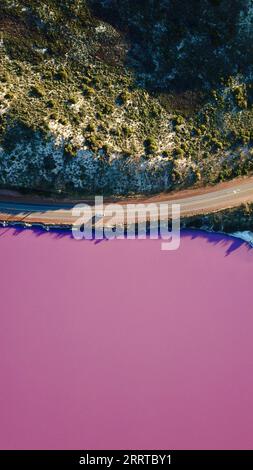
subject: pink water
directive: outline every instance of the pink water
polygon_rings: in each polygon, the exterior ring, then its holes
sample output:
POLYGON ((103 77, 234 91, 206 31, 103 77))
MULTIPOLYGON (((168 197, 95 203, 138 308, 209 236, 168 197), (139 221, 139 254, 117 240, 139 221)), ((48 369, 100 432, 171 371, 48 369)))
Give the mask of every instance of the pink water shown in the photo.
POLYGON ((19 232, 1 229, 0 236, 1 281, 0 352, 1 385, 0 390, 0 448, 5 449, 238 449, 253 448, 253 317, 252 298, 253 254, 246 245, 219 236, 185 234, 178 252, 161 252, 159 241, 116 241, 99 243, 74 241, 67 237, 35 234, 31 231, 19 232))

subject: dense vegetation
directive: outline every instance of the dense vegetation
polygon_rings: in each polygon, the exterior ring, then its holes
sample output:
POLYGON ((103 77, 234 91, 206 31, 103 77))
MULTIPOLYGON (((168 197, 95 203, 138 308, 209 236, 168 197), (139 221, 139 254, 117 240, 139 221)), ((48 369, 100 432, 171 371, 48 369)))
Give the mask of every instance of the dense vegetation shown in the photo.
POLYGON ((250 10, 252 2, 245 0, 137 0, 89 0, 88 2, 96 15, 111 23, 118 29, 126 34, 130 45, 128 56, 128 64, 134 68, 140 82, 152 88, 168 88, 183 89, 206 87, 213 82, 214 86, 221 77, 251 70, 253 29, 252 28, 252 14, 250 10))
POLYGON ((253 168, 253 72, 252 68, 253 2, 249 0, 205 0, 201 1, 151 0, 44 0, 1 0, 0 11, 0 186, 54 191, 123 193, 159 191, 197 184, 213 183, 251 172, 253 168))

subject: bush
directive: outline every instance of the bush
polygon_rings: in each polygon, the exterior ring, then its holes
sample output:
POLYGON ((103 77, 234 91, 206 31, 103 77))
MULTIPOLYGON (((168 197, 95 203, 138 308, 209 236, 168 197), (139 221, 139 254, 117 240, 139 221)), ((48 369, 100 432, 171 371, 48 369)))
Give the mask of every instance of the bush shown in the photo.
POLYGON ((54 100, 50 99, 47 103, 47 107, 50 109, 53 109, 55 105, 55 104, 54 100))
POLYGON ((215 138, 214 138, 211 140, 211 144, 217 149, 221 149, 223 148, 223 144, 222 142, 215 138))
POLYGON ((69 143, 65 145, 64 152, 66 157, 75 157, 77 152, 77 150, 75 146, 71 143, 69 143))
POLYGON ((44 97, 44 91, 41 87, 37 85, 38 86, 32 86, 30 91, 30 95, 36 98, 40 98, 44 97))
POLYGON ((95 90, 91 87, 87 86, 84 86, 83 88, 83 92, 84 96, 90 97, 95 94, 95 90))
POLYGON ((183 158, 185 154, 184 150, 180 147, 178 147, 174 149, 174 153, 176 157, 183 158))
POLYGON ((96 114, 96 118, 99 120, 102 120, 103 116, 103 115, 99 110, 96 114))
POLYGON ((104 144, 102 148, 105 154, 108 155, 110 151, 110 147, 109 144, 105 143, 107 144, 104 144))
POLYGON ((109 115, 107 114, 112 114, 113 110, 113 106, 108 103, 107 103, 103 105, 101 109, 102 109, 103 114, 109 115))
POLYGON ((67 124, 67 119, 63 116, 64 117, 60 117, 59 122, 60 124, 65 125, 67 124))
POLYGON ((175 116, 173 120, 175 126, 179 126, 183 124, 184 124, 185 120, 184 120, 183 116, 179 115, 177 116, 175 116))
POLYGON ((5 71, 2 75, 1 73, 0 80, 2 83, 9 83, 10 79, 10 75, 6 72, 5 71))
POLYGON ((201 136, 202 132, 201 133, 201 129, 194 127, 192 131, 193 135, 197 136, 201 136))
POLYGON ((122 132, 125 137, 130 137, 132 134, 132 130, 128 127, 127 126, 123 126, 122 128, 122 132))
POLYGON ((130 94, 128 92, 124 91, 122 92, 121 92, 117 99, 117 103, 120 105, 122 105, 126 104, 130 97, 130 94))
POLYGON ((64 70, 62 70, 58 72, 55 76, 56 80, 64 82, 68 81, 69 77, 68 73, 64 70))
POLYGON ((15 96, 11 93, 9 92, 5 94, 4 98, 7 100, 12 100, 14 97, 15 96))
POLYGON ((242 85, 240 86, 238 86, 233 90, 236 102, 238 107, 243 108, 241 109, 246 109, 248 104, 247 101, 247 97, 246 88, 242 85))
POLYGON ((158 149, 158 147, 156 141, 153 137, 149 137, 145 140, 144 145, 145 149, 147 154, 155 154, 158 149))
POLYGON ((93 135, 91 136, 87 139, 87 143, 91 150, 95 151, 96 150, 99 148, 100 142, 98 138, 96 137, 98 136, 93 135))
POLYGON ((92 82, 91 78, 87 77, 83 77, 82 79, 84 84, 87 85, 88 85, 92 82))
POLYGON ((95 125, 93 123, 89 123, 86 128, 86 131, 90 133, 94 132, 95 130, 95 125))
POLYGON ((120 132, 118 128, 111 128, 109 132, 110 132, 110 135, 117 137, 121 136, 120 135, 120 132))
POLYGON ((69 104, 73 105, 77 103, 77 99, 73 94, 71 97, 70 95, 68 102, 69 100, 69 104))

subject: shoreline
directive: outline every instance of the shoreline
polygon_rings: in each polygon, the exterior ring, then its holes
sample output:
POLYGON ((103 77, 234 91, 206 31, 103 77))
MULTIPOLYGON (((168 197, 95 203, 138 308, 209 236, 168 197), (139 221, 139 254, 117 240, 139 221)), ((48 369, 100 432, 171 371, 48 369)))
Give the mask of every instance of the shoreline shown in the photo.
MULTIPOLYGON (((140 203, 139 223, 149 223, 152 216, 148 210, 148 205, 153 204, 171 206, 159 218, 159 223, 171 221, 171 209, 173 204, 179 204, 181 212, 181 229, 202 230, 212 233, 232 234, 242 232, 253 232, 253 176, 236 179, 211 187, 187 190, 164 194, 152 195, 145 199, 139 199, 139 195, 134 199, 114 200, 114 203, 121 203, 122 207, 128 209, 127 218, 114 218, 113 225, 136 226, 136 205, 140 203)), ((83 214, 87 216, 88 212, 95 203, 94 196, 90 196, 89 200, 64 200, 47 199, 46 201, 37 194, 31 201, 31 195, 25 195, 8 190, 0 190, 0 226, 9 226, 27 228, 35 227, 46 231, 55 230, 71 230, 75 219, 72 210, 76 203, 90 204, 84 210, 83 214)), ((110 220, 103 212, 103 226, 112 228, 110 220)), ((113 201, 108 201, 105 197, 103 202, 104 206, 109 203, 113 205, 113 201)), ((99 206, 99 212, 103 206, 99 206)), ((157 214, 162 214, 161 210, 157 214)))
MULTIPOLYGON (((65 232, 67 234, 71 235, 72 231, 72 225, 47 225, 39 223, 29 224, 22 222, 8 221, 10 222, 2 222, 0 219, 0 229, 8 228, 12 229, 29 230, 40 230, 46 233, 55 233, 59 232, 61 233, 65 232)), ((250 230, 236 231, 232 233, 218 230, 209 229, 202 227, 192 227, 183 225, 181 228, 181 232, 185 232, 189 231, 196 232, 202 232, 206 234, 215 235, 220 235, 231 238, 239 240, 244 243, 245 243, 251 248, 253 248, 253 234, 250 230)), ((150 239, 149 238, 148 232, 146 240, 150 239)), ((136 241, 138 238, 136 236, 136 241)))

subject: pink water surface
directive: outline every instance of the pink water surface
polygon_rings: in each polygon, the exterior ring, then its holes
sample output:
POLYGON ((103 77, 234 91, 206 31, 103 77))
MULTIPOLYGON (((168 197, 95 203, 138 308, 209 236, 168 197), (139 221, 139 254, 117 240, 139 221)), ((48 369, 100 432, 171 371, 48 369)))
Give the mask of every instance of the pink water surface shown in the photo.
POLYGON ((1 282, 0 349, 1 384, 0 389, 0 449, 240 449, 253 448, 253 315, 252 300, 253 254, 247 247, 222 236, 184 234, 179 252, 161 252, 159 241, 145 241, 77 242, 65 236, 1 229, 0 235, 1 282))

